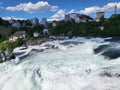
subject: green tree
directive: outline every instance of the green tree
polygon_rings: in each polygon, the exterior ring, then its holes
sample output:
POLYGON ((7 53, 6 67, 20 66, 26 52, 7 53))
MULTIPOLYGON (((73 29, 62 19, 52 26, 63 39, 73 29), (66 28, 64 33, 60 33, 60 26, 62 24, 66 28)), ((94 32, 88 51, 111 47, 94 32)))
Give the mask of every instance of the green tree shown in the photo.
POLYGON ((0 26, 2 26, 2 22, 3 22, 2 18, 0 16, 0 26))
POLYGON ((70 30, 67 34, 68 37, 71 38, 73 37, 73 35, 71 31, 70 30))

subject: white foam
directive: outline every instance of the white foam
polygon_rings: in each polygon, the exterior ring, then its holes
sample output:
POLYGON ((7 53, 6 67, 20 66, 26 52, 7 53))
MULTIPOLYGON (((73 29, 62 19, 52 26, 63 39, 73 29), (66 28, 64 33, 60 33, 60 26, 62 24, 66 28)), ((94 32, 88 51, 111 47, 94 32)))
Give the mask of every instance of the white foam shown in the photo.
MULTIPOLYGON (((87 39, 76 38, 71 40, 71 41, 75 40, 80 42, 83 39, 84 43, 77 45, 75 45, 71 48, 67 48, 70 46, 63 46, 58 49, 48 50, 46 50, 43 52, 38 53, 24 59, 24 61, 17 65, 12 64, 14 63, 7 62, 0 64, 0 90, 120 90, 120 84, 119 86, 120 81, 119 78, 115 77, 101 77, 100 75, 104 70, 109 71, 116 73, 120 73, 119 67, 120 59, 120 58, 117 59, 112 61, 106 60, 102 57, 104 56, 94 55, 93 49, 95 48, 95 47, 105 43, 98 42, 93 42, 93 39, 92 41, 87 39), (110 68, 114 67, 113 69, 109 69, 110 68), (109 68, 108 69, 104 69, 107 68, 109 68)), ((53 42, 49 42, 49 44, 61 46, 58 44, 65 41, 55 41, 53 42)), ((43 46, 45 45, 44 43, 43 46)))

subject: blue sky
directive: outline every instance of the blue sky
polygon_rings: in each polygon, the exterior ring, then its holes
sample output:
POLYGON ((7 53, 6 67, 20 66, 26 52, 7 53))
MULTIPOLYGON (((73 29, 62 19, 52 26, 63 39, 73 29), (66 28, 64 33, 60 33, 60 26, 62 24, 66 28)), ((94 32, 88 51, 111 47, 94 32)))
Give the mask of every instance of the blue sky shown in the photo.
POLYGON ((95 13, 99 11, 104 11, 106 12, 105 16, 108 17, 112 14, 114 13, 114 7, 116 4, 118 8, 117 13, 120 13, 120 1, 118 0, 75 0, 45 0, 39 1, 41 0, 0 0, 0 17, 6 18, 10 17, 17 18, 32 19, 30 18, 36 17, 40 19, 44 17, 48 18, 50 20, 58 20, 63 19, 64 15, 64 14, 68 13, 77 12, 77 13, 90 15, 90 16, 95 18, 95 13))

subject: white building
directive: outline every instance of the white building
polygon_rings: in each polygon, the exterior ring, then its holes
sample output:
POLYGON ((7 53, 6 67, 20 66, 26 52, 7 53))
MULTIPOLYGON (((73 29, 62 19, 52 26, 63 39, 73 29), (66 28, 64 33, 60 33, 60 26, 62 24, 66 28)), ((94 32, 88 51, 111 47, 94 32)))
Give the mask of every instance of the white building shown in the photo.
POLYGON ((33 34, 33 38, 34 37, 36 38, 40 36, 40 33, 36 32, 34 32, 33 34))
POLYGON ((73 13, 65 15, 65 21, 72 20, 72 19, 75 20, 76 23, 85 22, 88 20, 89 21, 93 21, 93 19, 89 16, 82 14, 81 15, 77 13, 73 13))
POLYGON ((27 35, 25 31, 18 31, 14 33, 9 39, 9 41, 15 41, 20 38, 26 38, 27 35))
POLYGON ((52 21, 52 25, 53 27, 57 26, 57 21, 52 21))
POLYGON ((17 27, 17 28, 21 27, 21 26, 20 22, 16 22, 18 21, 14 22, 10 25, 12 25, 12 27, 17 27))
POLYGON ((67 21, 73 19, 78 22, 78 17, 79 19, 80 14, 74 13, 69 13, 71 14, 66 14, 65 17, 65 21, 67 21))
POLYGON ((14 19, 11 18, 13 17, 9 18, 8 22, 10 23, 12 27, 17 27, 17 28, 21 27, 21 26, 20 22, 14 19))
POLYGON ((39 25, 39 19, 35 17, 36 18, 32 18, 31 21, 31 22, 33 26, 38 25, 39 25))
POLYGON ((52 23, 53 28, 54 27, 58 25, 56 23, 52 23))
POLYGON ((49 30, 47 28, 43 30, 43 34, 45 35, 49 35, 49 30))
POLYGON ((104 30, 104 26, 100 26, 99 28, 100 30, 104 30))

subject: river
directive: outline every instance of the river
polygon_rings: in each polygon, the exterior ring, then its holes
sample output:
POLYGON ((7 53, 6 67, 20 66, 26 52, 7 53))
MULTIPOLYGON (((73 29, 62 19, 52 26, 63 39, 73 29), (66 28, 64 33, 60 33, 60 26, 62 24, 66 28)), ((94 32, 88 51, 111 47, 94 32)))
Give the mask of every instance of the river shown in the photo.
MULTIPOLYGON (((101 52, 96 54, 94 53, 94 49, 101 45, 107 45, 114 42, 106 41, 104 42, 105 38, 95 38, 91 39, 81 38, 73 38, 73 39, 58 41, 53 41, 44 43, 43 46, 46 44, 50 44, 58 46, 56 47, 58 48, 44 50, 43 52, 36 53, 28 57, 21 61, 21 63, 17 64, 17 65, 10 61, 3 63, 0 64, 0 90, 120 90, 120 59, 119 57, 114 59, 109 60, 103 55, 101 55, 102 51, 101 52)), ((118 47, 119 49, 119 43, 118 43, 113 47, 118 47)))

